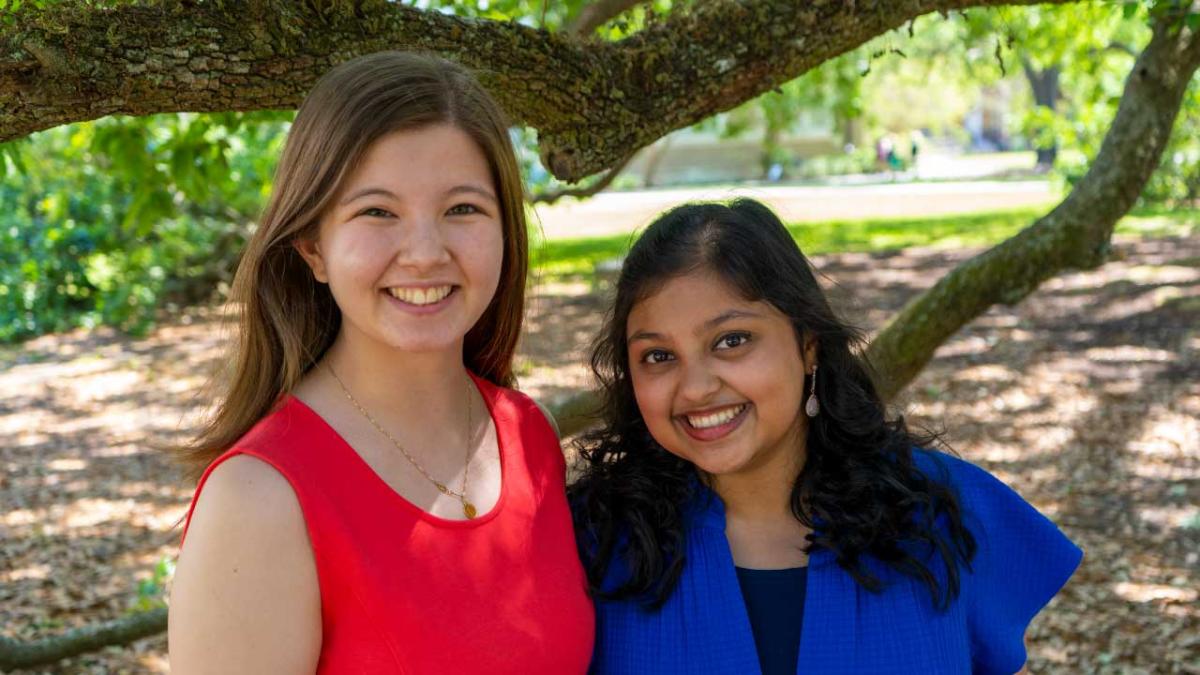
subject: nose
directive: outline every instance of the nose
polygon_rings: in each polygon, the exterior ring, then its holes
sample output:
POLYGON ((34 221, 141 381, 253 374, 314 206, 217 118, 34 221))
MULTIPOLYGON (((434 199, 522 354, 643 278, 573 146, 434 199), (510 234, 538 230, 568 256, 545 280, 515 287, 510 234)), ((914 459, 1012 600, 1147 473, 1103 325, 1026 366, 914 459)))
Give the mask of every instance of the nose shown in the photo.
POLYGON ((712 400, 721 388, 722 382, 719 376, 702 360, 683 364, 679 392, 684 403, 690 407, 704 405, 712 400))
POLYGON ((450 261, 450 254, 439 221, 433 218, 418 218, 407 223, 396 258, 398 264, 422 272, 433 270, 450 261))

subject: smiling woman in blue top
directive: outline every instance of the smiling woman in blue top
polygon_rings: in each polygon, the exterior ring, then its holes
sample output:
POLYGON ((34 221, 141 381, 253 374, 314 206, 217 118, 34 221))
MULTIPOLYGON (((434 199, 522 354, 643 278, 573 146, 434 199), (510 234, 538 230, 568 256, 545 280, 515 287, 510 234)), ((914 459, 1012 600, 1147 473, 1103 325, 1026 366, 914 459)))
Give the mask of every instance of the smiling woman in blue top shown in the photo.
POLYGON ((992 475, 962 460, 926 448, 933 440, 910 433, 902 418, 890 419, 858 352, 863 337, 836 318, 800 250, 774 214, 757 202, 741 199, 730 204, 692 204, 673 209, 651 224, 629 253, 617 285, 615 305, 591 361, 605 395, 605 426, 582 440, 583 474, 571 489, 577 535, 597 603, 597 640, 591 669, 597 673, 1014 673, 1025 662, 1024 633, 1029 621, 1065 583, 1083 555, 1053 524, 992 475))

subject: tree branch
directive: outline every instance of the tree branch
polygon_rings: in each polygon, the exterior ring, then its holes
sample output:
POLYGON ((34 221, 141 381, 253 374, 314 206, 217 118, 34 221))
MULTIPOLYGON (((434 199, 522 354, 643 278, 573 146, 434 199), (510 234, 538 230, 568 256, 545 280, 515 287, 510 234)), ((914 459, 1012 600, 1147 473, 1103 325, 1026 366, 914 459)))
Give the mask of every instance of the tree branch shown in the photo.
POLYGON ((81 654, 98 650, 106 646, 127 644, 136 640, 163 632, 167 626, 167 608, 158 608, 132 614, 110 622, 78 628, 57 636, 25 643, 0 636, 0 671, 5 672, 19 668, 25 668, 52 663, 81 654))
POLYGON ((919 373, 945 339, 996 303, 1012 305, 1025 298, 1044 281, 1067 270, 1093 268, 1105 262, 1114 226, 1132 207, 1160 161, 1190 80, 1200 63, 1200 35, 1169 16, 1156 22, 1152 40, 1136 61, 1128 77, 1117 114, 1088 173, 1059 206, 1015 236, 955 268, 929 290, 911 302, 874 338, 867 355, 876 368, 880 390, 887 399, 895 395, 919 373))
POLYGON ((565 197, 582 198, 590 197, 607 188, 612 182, 625 168, 632 159, 632 154, 629 157, 621 161, 610 169, 597 180, 588 185, 563 188, 530 195, 527 201, 532 204, 545 204, 550 205, 565 197))
POLYGON ((581 9, 578 15, 571 20, 564 29, 565 33, 581 36, 586 36, 626 11, 648 0, 596 0, 581 9))
POLYGON ((569 123, 568 117, 588 91, 602 91, 601 84, 611 66, 613 49, 606 43, 590 45, 512 22, 464 19, 382 0, 320 3, 324 9, 291 0, 237 0, 198 3, 179 0, 157 0, 106 7, 81 0, 64 0, 40 8, 25 2, 12 25, 0 29, 0 142, 58 125, 116 114, 142 115, 181 111, 208 112, 295 108, 319 77, 335 64, 356 56, 388 49, 412 49, 438 53, 472 68, 517 121, 542 129, 569 123))
MULTIPOLYGON (((918 374, 944 340, 996 303, 1015 304, 1033 292, 1042 282, 1067 270, 1093 268, 1105 262, 1114 225, 1131 209, 1162 157, 1190 79, 1200 65, 1200 36, 1166 17, 1156 24, 1153 38, 1134 64, 1127 79, 1119 110, 1088 173, 1060 205, 1012 238, 955 268, 924 294, 910 302, 873 340, 866 353, 876 370, 878 385, 885 399, 892 399, 918 374)), ((597 421, 595 414, 600 402, 595 391, 585 391, 566 397, 549 405, 564 436, 576 433, 597 421)))
POLYGON ((58 125, 116 114, 144 115, 180 111, 207 112, 295 108, 320 75, 340 61, 389 48, 436 52, 472 68, 516 121, 537 128, 544 164, 555 176, 570 183, 599 172, 669 132, 734 107, 922 14, 963 8, 1071 0, 868 0, 800 3, 793 0, 713 0, 659 22, 618 43, 581 40, 508 22, 459 18, 383 0, 298 3, 291 0, 231 0, 201 3, 182 0, 152 0, 109 7, 81 0, 64 0, 41 7, 26 2, 0 33, 0 143, 58 125))

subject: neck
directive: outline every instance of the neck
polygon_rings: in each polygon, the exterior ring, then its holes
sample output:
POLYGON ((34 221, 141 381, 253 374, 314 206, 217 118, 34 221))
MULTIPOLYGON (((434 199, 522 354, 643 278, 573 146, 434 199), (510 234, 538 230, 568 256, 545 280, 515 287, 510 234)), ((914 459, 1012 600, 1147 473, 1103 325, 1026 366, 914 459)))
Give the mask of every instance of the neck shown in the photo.
POLYGON ((806 456, 802 433, 797 442, 791 434, 782 448, 763 464, 735 473, 711 477, 711 486, 724 502, 727 520, 750 522, 794 521, 791 502, 791 495, 794 484, 804 465, 806 456))
POLYGON ((358 339, 344 328, 317 367, 315 374, 319 377, 328 377, 339 395, 343 394, 337 381, 327 373, 331 369, 352 397, 376 418, 386 411, 387 416, 411 423, 425 425, 442 417, 461 415, 464 398, 466 370, 462 360, 462 340, 446 350, 416 353, 398 350, 371 340, 358 339))

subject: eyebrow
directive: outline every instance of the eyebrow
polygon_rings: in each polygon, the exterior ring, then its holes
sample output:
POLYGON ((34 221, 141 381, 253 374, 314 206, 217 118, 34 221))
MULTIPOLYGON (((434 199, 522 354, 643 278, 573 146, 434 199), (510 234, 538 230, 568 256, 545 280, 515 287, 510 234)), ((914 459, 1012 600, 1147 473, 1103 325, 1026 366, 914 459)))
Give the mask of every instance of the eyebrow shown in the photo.
POLYGON ((368 187, 351 194, 341 201, 338 205, 345 205, 362 198, 368 196, 378 195, 387 197, 396 200, 400 199, 390 191, 380 187, 368 187))
MULTIPOLYGON (((370 186, 352 193, 338 204, 343 206, 362 198, 369 196, 383 196, 398 201, 402 201, 396 194, 382 187, 370 186)), ((449 189, 446 194, 451 195, 463 193, 475 194, 498 204, 498 200, 491 190, 474 184, 462 184, 449 189)))
POLYGON ((488 199, 497 204, 498 200, 491 190, 474 184, 462 184, 450 189, 446 194, 451 195, 462 193, 469 193, 478 195, 488 199))
POLYGON ((709 329, 731 320, 741 318, 761 318, 761 314, 752 311, 732 309, 726 311, 702 324, 702 329, 709 329))
MULTIPOLYGON (((762 318, 761 314, 751 311, 732 309, 724 312, 715 317, 704 322, 696 332, 699 333, 734 319, 743 318, 762 318)), ((639 331, 628 337, 627 345, 640 340, 664 340, 664 335, 650 331, 639 331)))
POLYGON ((636 341, 643 340, 651 341, 658 340, 662 340, 663 338, 662 334, 646 331, 640 331, 628 338, 627 343, 632 343, 636 341))

